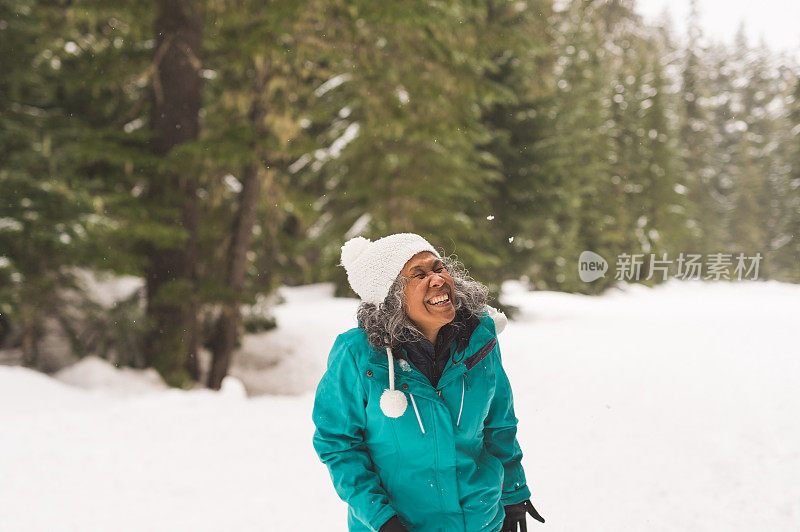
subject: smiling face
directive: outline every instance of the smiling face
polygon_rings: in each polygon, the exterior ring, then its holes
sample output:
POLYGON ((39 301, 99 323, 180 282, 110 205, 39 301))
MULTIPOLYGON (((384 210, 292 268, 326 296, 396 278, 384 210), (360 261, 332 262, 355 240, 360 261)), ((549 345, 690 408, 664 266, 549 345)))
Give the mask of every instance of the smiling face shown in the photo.
POLYGON ((431 252, 425 251, 415 255, 406 263, 401 272, 405 280, 404 292, 405 302, 404 310, 408 316, 433 344, 440 328, 454 319, 455 315, 455 309, 452 301, 454 290, 453 279, 444 267, 443 262, 431 252))

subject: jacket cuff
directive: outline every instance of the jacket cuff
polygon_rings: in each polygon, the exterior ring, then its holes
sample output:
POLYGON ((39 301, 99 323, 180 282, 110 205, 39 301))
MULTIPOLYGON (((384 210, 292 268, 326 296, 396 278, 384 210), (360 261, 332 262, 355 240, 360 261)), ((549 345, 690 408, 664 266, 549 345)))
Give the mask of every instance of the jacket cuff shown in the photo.
POLYGON ((524 484, 517 488, 513 492, 503 493, 501 498, 501 502, 503 506, 520 503, 525 501, 531 497, 531 490, 524 484))

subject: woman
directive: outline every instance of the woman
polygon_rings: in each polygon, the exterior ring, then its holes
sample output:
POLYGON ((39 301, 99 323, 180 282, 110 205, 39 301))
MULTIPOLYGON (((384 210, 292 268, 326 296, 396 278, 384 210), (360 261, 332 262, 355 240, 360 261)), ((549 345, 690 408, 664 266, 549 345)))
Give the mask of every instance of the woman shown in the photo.
POLYGON ((496 334, 505 324, 505 316, 486 306, 487 288, 465 277, 458 264, 442 256, 421 236, 402 232, 372 242, 359 236, 343 245, 341 260, 352 288, 363 300, 357 312, 358 326, 338 336, 330 353, 327 370, 318 385, 313 412, 315 450, 329 469, 337 493, 349 505, 348 522, 349 531, 489 532, 526 531, 526 512, 544 522, 533 507, 523 471, 510 386, 502 366, 496 334))

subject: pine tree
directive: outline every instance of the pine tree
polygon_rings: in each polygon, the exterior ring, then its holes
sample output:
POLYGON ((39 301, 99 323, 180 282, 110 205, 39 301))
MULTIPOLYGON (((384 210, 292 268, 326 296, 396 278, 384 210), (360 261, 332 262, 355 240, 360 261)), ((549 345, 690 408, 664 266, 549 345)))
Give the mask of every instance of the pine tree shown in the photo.
POLYGON ((709 72, 722 75, 721 65, 713 63, 701 46, 702 37, 696 0, 692 0, 688 28, 688 42, 685 54, 685 64, 682 75, 682 87, 683 103, 681 115, 681 139, 683 164, 686 174, 685 187, 687 191, 690 238, 681 244, 681 249, 687 252, 706 253, 719 251, 719 245, 724 239, 720 216, 725 207, 719 201, 720 196, 717 191, 714 164, 718 162, 717 153, 719 137, 715 132, 711 112, 706 107, 709 97, 713 92, 708 79, 709 72))
POLYGON ((730 166, 734 179, 731 195, 733 206, 730 231, 733 249, 752 255, 760 251, 764 257, 761 273, 770 277, 773 271, 773 248, 781 231, 781 220, 783 213, 781 202, 788 167, 782 163, 780 149, 783 143, 782 134, 789 126, 785 121, 785 113, 775 113, 769 109, 776 104, 782 104, 785 96, 781 91, 778 68, 773 64, 770 52, 763 44, 755 49, 748 46, 741 30, 734 54, 738 68, 737 77, 743 83, 737 84, 738 112, 730 128, 731 135, 736 137, 730 166))
POLYGON ((538 115, 542 120, 541 130, 550 132, 534 146, 539 162, 536 167, 548 207, 543 211, 544 222, 538 238, 522 243, 535 249, 536 261, 530 275, 539 287, 586 291, 600 290, 614 280, 610 275, 588 286, 577 278, 577 264, 580 253, 586 250, 594 251, 609 260, 621 250, 627 248, 624 242, 625 208, 618 200, 621 195, 621 181, 613 173, 615 151, 610 129, 612 125, 611 100, 608 90, 614 75, 607 67, 611 59, 604 27, 603 3, 580 3, 569 4, 564 11, 557 14, 555 28, 557 59, 554 68, 556 91, 552 97, 541 102, 538 115))
POLYGON ((552 64, 555 56, 548 33, 552 8, 547 2, 525 2, 521 3, 487 2, 486 22, 487 46, 491 51, 491 67, 482 74, 505 90, 506 98, 486 106, 481 119, 491 136, 490 142, 477 148, 491 156, 485 164, 486 168, 497 173, 499 177, 492 181, 491 223, 486 232, 501 245, 496 252, 501 266, 489 270, 481 279, 491 284, 491 288, 498 290, 500 280, 517 277, 529 271, 529 266, 535 259, 534 248, 525 244, 545 232, 546 213, 550 208, 541 175, 535 171, 539 161, 534 148, 535 144, 550 133, 542 128, 543 122, 538 116, 538 105, 553 93, 552 64))
POLYGON ((790 282, 800 282, 800 70, 796 70, 793 74, 793 89, 787 98, 789 111, 788 116, 791 127, 787 129, 788 133, 785 142, 787 149, 787 159, 790 172, 787 182, 784 208, 785 216, 782 226, 783 230, 776 245, 775 259, 782 267, 779 278, 790 282))
POLYGON ((158 13, 154 25, 155 45, 153 56, 154 69, 151 89, 150 128, 153 135, 149 143, 154 155, 162 160, 158 171, 150 177, 144 196, 149 203, 161 207, 162 211, 156 222, 167 228, 181 227, 181 237, 168 245, 156 245, 147 239, 142 243, 149 260, 145 273, 149 330, 145 340, 145 353, 148 365, 154 366, 168 382, 174 385, 187 384, 196 373, 196 355, 199 342, 197 321, 198 303, 196 298, 198 246, 198 180, 194 158, 179 149, 182 144, 195 140, 199 133, 199 114, 201 103, 202 14, 200 2, 191 0, 158 0, 158 13))
POLYGON ((651 259, 661 260, 665 256, 675 258, 678 250, 677 244, 683 237, 685 202, 680 192, 678 157, 678 132, 670 119, 670 111, 677 103, 662 63, 667 55, 668 45, 664 33, 657 31, 642 32, 636 18, 629 14, 623 17, 620 35, 615 38, 615 42, 631 43, 627 49, 622 47, 621 60, 617 68, 616 93, 612 98, 612 108, 617 116, 612 132, 617 142, 615 173, 622 179, 628 223, 627 232, 635 237, 635 242, 630 243, 631 249, 643 255, 643 269, 640 281, 650 284, 661 281, 663 277, 648 278, 651 259))
POLYGON ((789 282, 797 282, 800 277, 800 248, 798 244, 800 232, 800 145, 797 138, 800 133, 800 70, 795 60, 773 54, 762 44, 752 59, 771 67, 765 69, 765 81, 751 97, 756 101, 753 111, 755 141, 763 134, 759 151, 754 154, 762 176, 760 184, 767 201, 764 217, 759 222, 759 226, 765 233, 758 250, 747 250, 749 255, 754 255, 756 251, 761 251, 763 258, 758 276, 789 282))
POLYGON ((213 355, 208 387, 218 388, 230 365, 233 351, 239 341, 241 322, 240 304, 250 303, 273 289, 279 280, 291 282, 292 271, 280 271, 292 257, 291 248, 281 236, 298 197, 289 179, 288 165, 312 144, 301 125, 300 108, 312 99, 316 64, 327 55, 324 48, 306 36, 314 23, 314 3, 274 2, 264 11, 258 1, 246 6, 220 1, 210 3, 208 26, 210 30, 208 61, 210 98, 205 110, 207 129, 201 141, 208 156, 209 178, 205 185, 214 198, 206 207, 207 216, 221 222, 207 231, 206 245, 212 258, 203 273, 204 287, 202 301, 219 306, 219 315, 215 316, 208 344, 213 355), (242 42, 241 35, 249 36, 242 42))
POLYGON ((311 153, 297 161, 298 180, 309 184, 304 189, 318 198, 313 204, 318 219, 308 230, 309 244, 322 249, 316 256, 321 267, 314 274, 323 278, 337 277, 341 286, 346 286, 341 269, 337 268, 339 248, 345 239, 359 234, 373 238, 395 232, 412 231, 427 237, 449 253, 453 252, 475 272, 502 267, 495 252, 501 244, 491 239, 490 183, 498 174, 486 166, 488 154, 475 148, 489 140, 489 134, 480 121, 482 105, 499 98, 501 88, 478 74, 490 66, 488 52, 482 48, 486 7, 464 2, 437 4, 422 1, 400 6, 370 2, 334 3, 326 11, 327 30, 324 38, 343 58, 330 65, 331 77, 317 89, 318 97, 325 101, 330 111, 317 136, 320 144, 331 147, 311 153))
POLYGON ((3 162, 0 172, 0 218, 0 314, 7 330, 11 328, 19 331, 25 364, 38 366, 38 343, 47 320, 60 316, 62 289, 75 283, 70 267, 81 261, 81 242, 86 236, 85 224, 91 211, 90 198, 80 189, 73 188, 77 170, 70 157, 70 140, 75 132, 70 116, 60 103, 63 87, 61 78, 76 44, 61 38, 59 31, 66 23, 54 17, 46 4, 27 0, 5 0, 0 3, 0 21, 2 36, 0 49, 3 59, 3 74, 0 78, 0 158, 3 162))

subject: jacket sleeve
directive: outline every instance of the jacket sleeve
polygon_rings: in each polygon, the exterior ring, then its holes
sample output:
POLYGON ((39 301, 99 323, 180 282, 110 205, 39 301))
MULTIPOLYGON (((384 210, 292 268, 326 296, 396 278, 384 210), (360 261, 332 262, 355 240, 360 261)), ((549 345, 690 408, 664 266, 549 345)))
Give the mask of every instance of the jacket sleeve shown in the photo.
POLYGON ((328 361, 328 367, 317 388, 312 418, 316 428, 313 438, 313 445, 320 459, 328 468, 336 491, 340 498, 348 504, 356 517, 372 530, 376 531, 397 512, 389 504, 388 497, 379 480, 364 440, 364 430, 366 423, 366 412, 365 403, 367 394, 354 358, 341 335, 333 345, 328 361))
POLYGON ((500 460, 504 469, 504 476, 501 501, 503 505, 507 505, 522 502, 530 498, 531 493, 527 485, 523 468, 521 464, 522 452, 516 437, 517 427, 517 419, 514 412, 512 391, 507 375, 503 369, 498 344, 495 365, 495 392, 486 418, 484 422, 484 444, 489 452, 500 460))

